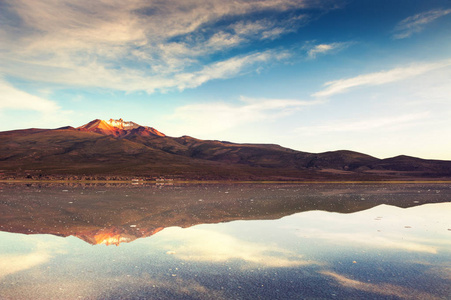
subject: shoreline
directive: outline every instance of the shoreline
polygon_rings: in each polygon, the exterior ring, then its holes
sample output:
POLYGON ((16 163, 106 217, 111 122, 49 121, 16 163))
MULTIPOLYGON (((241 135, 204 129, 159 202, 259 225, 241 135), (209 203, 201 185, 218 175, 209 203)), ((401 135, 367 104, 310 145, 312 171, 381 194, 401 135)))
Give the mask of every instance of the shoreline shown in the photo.
POLYGON ((118 180, 51 180, 15 179, 0 179, 0 183, 8 183, 12 184, 16 183, 20 184, 35 183, 45 183, 78 184, 118 184, 143 185, 164 185, 187 184, 451 184, 451 180, 370 180, 302 180, 288 181, 266 180, 179 180, 163 181, 153 180, 146 181, 118 180))

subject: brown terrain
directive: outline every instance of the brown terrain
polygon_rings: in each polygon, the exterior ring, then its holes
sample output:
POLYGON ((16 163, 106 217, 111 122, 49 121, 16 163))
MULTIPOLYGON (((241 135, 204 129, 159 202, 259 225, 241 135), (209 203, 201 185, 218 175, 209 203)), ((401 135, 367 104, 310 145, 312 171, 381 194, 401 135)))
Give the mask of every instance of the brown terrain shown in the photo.
POLYGON ((151 127, 141 126, 135 123, 112 119, 108 121, 94 120, 78 128, 66 127, 55 129, 31 129, 0 132, 0 179, 125 180, 136 178, 147 180, 159 178, 186 180, 301 180, 307 181, 330 180, 447 180, 451 179, 451 161, 427 160, 403 155, 391 158, 381 159, 357 152, 344 150, 319 153, 311 153, 298 151, 272 144, 240 144, 214 140, 202 140, 187 136, 177 137, 170 137, 151 127))

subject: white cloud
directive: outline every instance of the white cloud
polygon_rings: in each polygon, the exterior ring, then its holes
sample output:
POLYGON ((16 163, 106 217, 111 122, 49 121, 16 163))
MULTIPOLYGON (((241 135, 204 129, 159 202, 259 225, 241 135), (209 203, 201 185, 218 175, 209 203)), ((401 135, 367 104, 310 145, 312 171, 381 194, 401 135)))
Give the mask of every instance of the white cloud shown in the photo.
POLYGON ((234 57, 227 60, 214 63, 206 66, 200 71, 192 73, 176 74, 174 83, 181 91, 187 87, 196 87, 210 80, 215 79, 229 78, 239 74, 248 67, 257 63, 264 63, 270 61, 276 61, 284 58, 288 56, 287 52, 283 52, 265 51, 267 52, 256 53, 241 57, 234 57))
POLYGON ((8 83, 0 79, 0 111, 5 109, 28 110, 37 111, 43 113, 53 113, 59 110, 58 106, 55 102, 30 94, 17 89, 8 83))
POLYGON ((261 244, 238 239, 230 235, 205 229, 191 228, 188 230, 177 228, 165 228, 166 234, 171 233, 171 241, 164 246, 168 252, 180 259, 191 261, 216 263, 234 260, 240 260, 247 263, 260 265, 266 267, 296 267, 306 265, 319 264, 318 262, 303 259, 302 255, 296 253, 279 247, 275 245, 261 244))
POLYGON ((19 251, 16 253, 0 253, 0 279, 8 275, 27 270, 29 270, 42 265, 48 262, 57 254, 65 253, 64 247, 65 241, 56 241, 60 237, 47 237, 44 239, 38 235, 21 235, 2 232, 4 240, 9 241, 12 237, 13 244, 19 249, 32 249, 32 251, 19 251))
POLYGON ((395 68, 390 70, 366 74, 350 78, 337 80, 325 83, 326 88, 311 95, 314 97, 328 97, 337 94, 346 92, 350 89, 363 86, 377 86, 403 80, 423 74, 428 72, 446 67, 451 66, 451 60, 445 60, 431 63, 422 63, 411 65, 413 66, 395 68))
POLYGON ((177 108, 174 114, 168 117, 168 120, 183 123, 183 132, 179 132, 182 134, 189 132, 194 135, 200 134, 204 135, 225 130, 247 123, 259 121, 269 121, 283 117, 294 113, 303 107, 321 104, 323 102, 319 100, 311 101, 305 101, 293 99, 277 99, 255 98, 250 98, 242 96, 240 104, 234 105, 227 103, 218 102, 214 103, 204 103, 190 104, 183 106, 177 108), (209 124, 208 128, 204 124, 209 124))
POLYGON ((10 274, 16 273, 20 271, 27 270, 37 266, 45 263, 49 261, 50 255, 46 253, 41 253, 38 252, 34 253, 22 254, 0 255, 0 279, 10 274))
POLYGON ((308 22, 308 15, 300 15, 285 20, 277 21, 269 19, 264 19, 252 21, 247 20, 245 21, 239 21, 229 26, 233 30, 236 35, 240 37, 244 40, 250 41, 254 39, 259 40, 263 40, 267 39, 271 40, 275 39, 284 34, 296 31, 300 26, 308 22))
MULTIPOLYGON (((76 2, 65 0, 60 1, 46 0, 39 1, 7 0, 0 14, 3 21, 0 30, 2 41, 0 48, 0 71, 8 75, 46 82, 53 82, 69 85, 104 87, 128 91, 143 90, 150 92, 172 88, 194 87, 211 79, 240 75, 237 70, 225 71, 228 76, 203 74, 223 65, 217 61, 211 61, 211 55, 219 51, 226 51, 256 40, 276 38, 291 31, 307 22, 307 18, 300 14, 299 9, 316 7, 322 10, 328 10, 328 1, 269 0, 207 1, 186 0, 181 2, 176 0, 162 1, 133 0, 127 1, 95 1, 81 0, 76 2), (273 12, 271 20, 261 16, 248 22, 248 15, 265 11, 273 12), (289 11, 296 12, 280 18, 276 15, 289 11), (229 16, 229 24, 219 23, 229 16), (179 77, 173 83, 170 78, 179 77)), ((252 63, 258 64, 256 56, 242 49, 238 55, 224 59, 231 68, 231 62, 246 64, 243 58, 255 58, 252 63)))
POLYGON ((398 39, 402 39, 407 38, 414 34, 422 31, 426 25, 441 17, 445 16, 451 13, 451 9, 443 10, 445 9, 435 9, 437 10, 432 10, 414 15, 407 18, 398 23, 394 30, 395 34, 394 33, 393 38, 398 39))
POLYGON ((70 85, 100 87, 128 91, 146 91, 150 93, 157 91, 166 91, 175 88, 181 90, 188 88, 193 88, 213 79, 224 79, 233 77, 246 72, 251 72, 255 70, 255 67, 283 60, 289 57, 289 53, 282 50, 268 50, 263 52, 257 52, 242 56, 238 56, 204 65, 195 71, 188 72, 176 66, 178 63, 174 62, 172 71, 167 70, 158 74, 149 74, 144 71, 127 67, 116 69, 107 68, 104 64, 94 61, 82 66, 77 66, 72 62, 62 61, 59 66, 24 65, 22 64, 14 66, 13 69, 9 69, 9 73, 14 76, 36 81, 44 81, 55 83, 70 85))
POLYGON ((310 59, 314 59, 319 54, 324 54, 339 50, 341 50, 346 47, 347 47, 351 44, 349 43, 342 42, 342 43, 321 44, 316 45, 312 47, 308 50, 307 54, 310 59))

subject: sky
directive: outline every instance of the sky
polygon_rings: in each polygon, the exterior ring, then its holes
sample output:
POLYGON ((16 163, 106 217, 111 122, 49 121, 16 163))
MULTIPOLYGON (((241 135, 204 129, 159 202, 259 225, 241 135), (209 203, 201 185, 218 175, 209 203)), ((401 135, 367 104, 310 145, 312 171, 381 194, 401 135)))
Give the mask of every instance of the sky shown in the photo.
POLYGON ((430 159, 451 159, 451 2, 447 0, 239 0, 232 1, 214 0, 77 0, 0 0, 0 131, 30 128, 56 128, 69 125, 77 127, 96 119, 121 119, 156 128, 167 135, 176 137, 186 135, 202 139, 222 140, 240 143, 271 143, 298 150, 314 153, 346 149, 365 153, 380 158, 407 155, 430 159))

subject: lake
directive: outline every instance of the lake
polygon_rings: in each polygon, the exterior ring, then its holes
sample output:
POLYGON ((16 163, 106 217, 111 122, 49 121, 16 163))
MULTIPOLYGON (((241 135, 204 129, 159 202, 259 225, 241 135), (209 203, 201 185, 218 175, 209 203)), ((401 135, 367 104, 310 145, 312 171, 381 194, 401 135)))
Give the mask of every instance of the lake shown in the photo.
POLYGON ((35 184, 0 184, 0 299, 448 299, 451 294, 451 184, 201 184, 179 185, 35 184))

